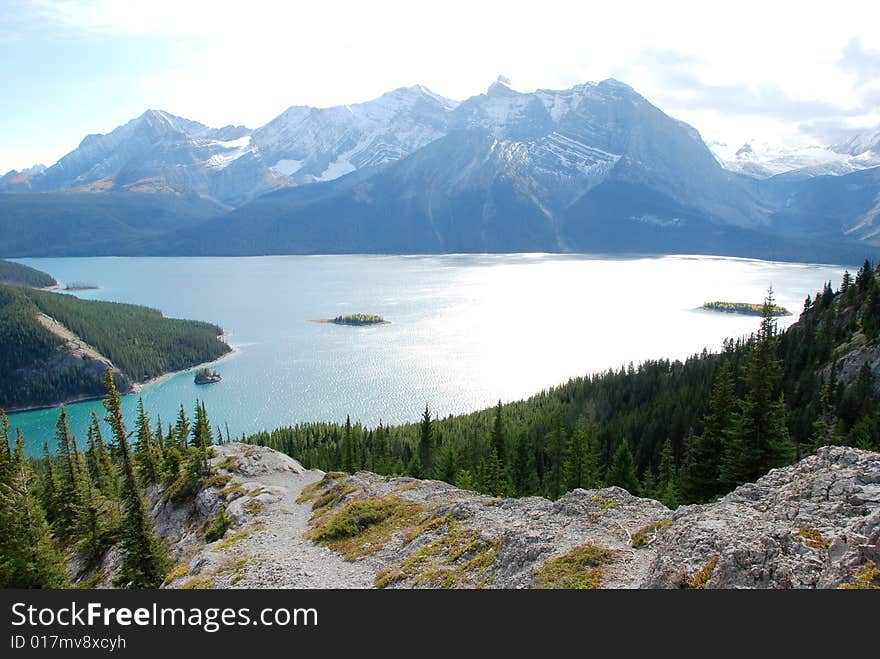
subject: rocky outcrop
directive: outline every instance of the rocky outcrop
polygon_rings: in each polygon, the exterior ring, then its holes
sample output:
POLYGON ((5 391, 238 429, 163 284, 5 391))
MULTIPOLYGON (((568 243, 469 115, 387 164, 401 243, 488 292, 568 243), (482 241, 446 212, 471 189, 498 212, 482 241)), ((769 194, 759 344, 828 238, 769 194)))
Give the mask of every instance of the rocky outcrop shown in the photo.
MULTIPOLYGON (((743 485, 716 503, 681 507, 673 512, 657 501, 636 497, 618 487, 570 492, 555 502, 539 497, 508 499, 481 495, 437 481, 387 477, 363 471, 352 475, 307 470, 291 458, 268 448, 232 443, 215 447, 214 474, 201 490, 172 497, 154 487, 148 491, 158 532, 165 540, 177 565, 166 582, 172 588, 441 588, 689 588, 832 588, 859 580, 866 583, 876 578, 870 567, 880 561, 880 454, 844 447, 828 447, 790 467, 774 470, 755 483, 743 485)), ((92 585, 109 585, 120 558, 111 550, 92 585)))
POLYGON ((716 503, 699 506, 683 506, 674 513, 672 522, 658 538, 645 587, 684 587, 705 569, 702 586, 719 588, 832 588, 848 581, 869 561, 880 561, 880 455, 847 447, 826 447, 793 466, 772 471, 755 483, 743 485, 716 503))

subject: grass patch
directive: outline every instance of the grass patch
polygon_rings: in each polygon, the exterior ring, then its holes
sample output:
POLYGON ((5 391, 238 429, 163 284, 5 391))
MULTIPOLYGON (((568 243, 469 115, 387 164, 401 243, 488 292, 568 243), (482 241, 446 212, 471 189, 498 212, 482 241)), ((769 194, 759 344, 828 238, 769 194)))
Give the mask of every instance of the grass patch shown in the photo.
POLYGON ((258 501, 252 499, 243 505, 243 510, 251 515, 258 515, 262 510, 262 504, 258 501))
POLYGON ((209 520, 209 526, 205 533, 205 543, 215 542, 224 536, 232 522, 232 519, 224 507, 219 513, 209 520))
POLYGON ((235 456, 231 455, 226 457, 216 465, 217 468, 228 471, 233 471, 237 470, 239 465, 239 459, 235 456))
POLYGON ((188 574, 190 568, 188 563, 181 563, 171 570, 165 578, 163 585, 167 585, 178 579, 182 578, 188 574))
POLYGON ((247 538, 248 534, 243 531, 237 531, 226 535, 218 544, 214 549, 215 552, 225 551, 237 543, 247 538))
POLYGON ((241 484, 233 482, 220 490, 219 494, 229 501, 245 495, 245 491, 241 484))
POLYGON ((830 539, 824 537, 822 533, 816 529, 799 529, 797 534, 795 537, 795 541, 800 542, 811 548, 821 550, 828 549, 831 543, 830 539))
POLYGON ((354 487, 337 479, 328 479, 326 474, 323 479, 315 484, 313 489, 309 486, 305 488, 302 495, 297 499, 297 503, 305 503, 311 501, 313 513, 310 519, 310 523, 314 523, 328 513, 347 496, 355 491, 354 487))
POLYGON ((206 589, 211 589, 215 588, 215 583, 213 577, 203 576, 195 576, 180 586, 181 589, 191 590, 206 589))
POLYGON ((602 567, 613 560, 617 552, 608 548, 591 544, 587 544, 575 548, 561 556, 550 558, 545 562, 543 566, 535 571, 538 589, 598 589, 603 574, 602 567))
POLYGON ((306 538, 325 545, 338 552, 350 560, 379 550, 389 541, 396 530, 415 526, 426 511, 424 506, 402 500, 392 495, 388 495, 349 502, 343 509, 328 517, 306 534, 306 538))
POLYGON ((661 531, 672 523, 672 518, 665 518, 656 522, 647 525, 638 530, 632 537, 632 548, 638 548, 647 546, 660 530, 661 531))
POLYGON ((716 554, 711 556, 705 565, 687 581, 687 587, 693 589, 704 589, 712 575, 717 564, 719 556, 716 554))
POLYGON ((216 570, 215 575, 220 576, 231 575, 230 582, 232 586, 238 583, 244 578, 244 571, 251 560, 247 558, 239 559, 228 559, 222 563, 220 567, 216 570))
POLYGON ((859 590, 863 589, 872 590, 880 590, 880 571, 874 561, 868 561, 858 570, 854 573, 852 581, 840 585, 838 589, 854 589, 859 590))
POLYGON ((450 514, 441 518, 433 516, 419 528, 429 527, 433 530, 446 525, 446 533, 418 549, 399 565, 387 568, 377 575, 375 582, 376 588, 384 588, 402 580, 413 579, 416 586, 426 585, 443 588, 461 588, 485 585, 492 578, 488 573, 497 556, 502 538, 489 542, 480 541, 478 532, 472 529, 461 529, 450 514))
POLYGON ((204 484, 205 487, 211 487, 224 488, 232 479, 232 474, 215 474, 205 479, 204 484))
POLYGON ((592 501, 597 504, 600 510, 615 509, 620 507, 620 504, 614 500, 598 494, 592 497, 592 501))

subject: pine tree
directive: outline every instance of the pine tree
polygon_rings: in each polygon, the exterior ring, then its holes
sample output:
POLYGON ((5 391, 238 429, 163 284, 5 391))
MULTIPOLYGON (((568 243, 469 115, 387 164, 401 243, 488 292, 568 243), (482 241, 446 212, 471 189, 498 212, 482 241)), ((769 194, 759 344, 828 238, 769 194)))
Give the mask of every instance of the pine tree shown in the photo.
POLYGON ((656 485, 656 489, 659 500, 672 510, 678 506, 678 483, 677 472, 671 440, 667 439, 663 446, 658 472, 656 485))
POLYGON ((59 486, 57 508, 58 516, 54 523, 54 529, 62 539, 67 540, 71 539, 75 533, 76 517, 81 503, 79 499, 80 490, 78 480, 78 469, 75 461, 76 443, 70 432, 65 409, 62 405, 56 425, 56 439, 58 446, 58 453, 61 464, 61 471, 58 482, 59 486))
POLYGON ((18 431, 16 446, 9 465, 8 482, 0 483, 0 526, 4 530, 0 535, 0 588, 62 588, 67 586, 64 559, 52 543, 50 531, 37 495, 37 480, 24 453, 24 439, 18 431))
POLYGON ((620 441, 620 443, 614 455, 610 469, 607 477, 608 485, 621 487, 630 493, 637 496, 640 490, 632 454, 627 441, 620 441))
POLYGON ((550 432, 545 438, 544 444, 547 448, 549 472, 547 478, 546 488, 548 498, 553 500, 557 499, 562 495, 564 486, 564 458, 569 440, 562 422, 562 418, 558 416, 555 430, 550 432))
POLYGON ((724 455, 720 471, 721 480, 732 485, 752 481, 763 475, 772 468, 789 464, 794 458, 794 448, 790 440, 786 420, 785 406, 781 394, 777 394, 782 375, 780 362, 776 354, 777 348, 776 323, 772 314, 773 298, 771 288, 765 301, 761 324, 748 353, 746 376, 746 394, 732 420, 732 426, 724 441, 724 455))
POLYGON ((598 486, 598 469, 595 459, 595 434, 597 429, 592 422, 589 426, 582 416, 575 425, 568 448, 564 465, 565 488, 569 491, 579 488, 590 489, 598 486))
POLYGON ((5 410, 0 409, 0 483, 6 482, 6 478, 7 470, 11 468, 12 460, 12 453, 10 443, 10 425, 5 410))
POLYGON ((178 443, 178 447, 182 453, 186 450, 190 429, 190 421, 186 414, 183 404, 181 404, 179 410, 178 416, 174 428, 174 436, 178 443))
POLYGON ((154 439, 149 420, 145 412, 142 398, 139 398, 137 407, 138 415, 136 423, 136 432, 137 442, 134 449, 134 459, 141 485, 145 486, 159 481, 161 470, 160 458, 153 444, 154 439))
POLYGON ((353 473, 356 471, 355 458, 355 451, 352 426, 349 415, 347 417, 342 440, 341 453, 341 466, 343 471, 347 473, 353 473))
POLYGON ((492 445, 498 457, 501 467, 504 468, 505 464, 506 453, 505 438, 503 429, 502 412, 502 403, 499 399, 495 411, 495 416, 491 440, 492 445))
POLYGON ((517 496, 529 496, 538 494, 539 488, 534 452, 531 440, 525 435, 521 435, 516 442, 513 463, 510 476, 512 483, 513 492, 517 496))
POLYGON ((420 424, 420 430, 418 450, 419 459, 424 473, 424 477, 430 477, 433 471, 433 450, 434 442, 433 421, 427 403, 420 424))
POLYGON ((187 477, 190 483, 196 483, 205 479, 210 475, 211 471, 209 462, 213 440, 211 429, 204 403, 197 401, 195 411, 195 420, 191 427, 192 439, 188 452, 186 467, 187 477))
POLYGON ((147 509, 136 473, 128 442, 128 435, 122 416, 120 399, 109 368, 105 377, 107 395, 103 403, 108 413, 106 420, 111 427, 122 468, 122 495, 124 510, 121 532, 122 540, 122 562, 119 574, 114 583, 119 587, 141 589, 156 588, 160 586, 170 566, 166 550, 160 539, 155 535, 153 521, 147 509))
POLYGON ((104 440, 97 414, 92 410, 92 419, 88 431, 88 438, 87 461, 89 472, 94 484, 104 496, 114 498, 118 496, 119 488, 111 459, 104 440))
POLYGON ((58 520, 61 497, 61 488, 55 468, 55 462, 49 448, 48 442, 44 442, 44 461, 45 469, 40 489, 41 501, 48 523, 53 524, 57 518, 58 520))
POLYGON ((685 502, 707 502, 726 489, 726 485, 720 481, 720 465, 723 455, 724 438, 730 430, 737 404, 732 365, 728 360, 718 370, 709 404, 709 410, 704 420, 704 430, 701 436, 693 437, 688 448, 688 460, 682 474, 682 488, 685 502))

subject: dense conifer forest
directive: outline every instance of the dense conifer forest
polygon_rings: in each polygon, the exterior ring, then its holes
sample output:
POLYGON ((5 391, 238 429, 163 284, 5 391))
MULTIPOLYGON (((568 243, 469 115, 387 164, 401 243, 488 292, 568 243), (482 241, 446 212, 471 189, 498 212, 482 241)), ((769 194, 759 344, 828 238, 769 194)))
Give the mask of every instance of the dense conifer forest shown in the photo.
POLYGON ((19 263, 4 260, 0 258, 0 284, 6 284, 16 286, 39 287, 47 287, 56 285, 57 281, 50 275, 41 271, 19 263))
POLYGON ((129 433, 122 416, 120 397, 109 369, 105 374, 104 425, 94 412, 86 441, 78 443, 69 430, 65 408, 60 409, 53 445, 45 443, 43 460, 28 459, 24 454, 24 437, 16 430, 14 439, 6 414, 0 414, 0 588, 56 588, 69 586, 68 563, 75 556, 86 570, 93 569, 111 546, 118 546, 122 561, 114 585, 123 588, 156 588, 161 586, 171 566, 165 545, 155 533, 144 489, 157 484, 165 500, 192 497, 214 474, 209 464, 214 438, 204 405, 197 402, 192 420, 181 406, 176 422, 164 429, 160 421, 152 425, 140 401, 135 428, 129 433), (103 428, 110 427, 109 441, 105 439, 103 428))
POLYGON ((350 471, 365 469, 384 474, 402 474, 442 480, 484 493, 519 496, 538 494, 555 499, 573 488, 618 485, 638 494, 658 498, 668 505, 709 501, 775 467, 785 465, 825 444, 846 444, 880 451, 880 419, 875 376, 867 363, 880 352, 880 287, 876 270, 867 261, 854 278, 847 272, 836 293, 828 283, 815 299, 807 298, 800 321, 783 334, 776 331, 772 290, 753 336, 726 341, 720 354, 704 351, 684 361, 655 360, 577 379, 524 400, 467 415, 436 419, 426 406, 420 424, 368 428, 359 424, 309 423, 251 435, 246 441, 276 448, 317 469, 350 471), (858 373, 842 374, 837 360, 847 354, 863 355, 858 373))
POLYGON ((228 345, 217 337, 223 332, 218 326, 204 322, 166 318, 157 310, 139 306, 111 302, 82 300, 74 296, 0 285, 0 408, 11 409, 28 406, 53 404, 77 397, 100 395, 103 391, 103 368, 78 360, 63 360, 58 351, 64 342, 38 322, 40 312, 56 320, 112 362, 124 375, 119 387, 126 391, 135 382, 216 359, 231 350, 228 345))

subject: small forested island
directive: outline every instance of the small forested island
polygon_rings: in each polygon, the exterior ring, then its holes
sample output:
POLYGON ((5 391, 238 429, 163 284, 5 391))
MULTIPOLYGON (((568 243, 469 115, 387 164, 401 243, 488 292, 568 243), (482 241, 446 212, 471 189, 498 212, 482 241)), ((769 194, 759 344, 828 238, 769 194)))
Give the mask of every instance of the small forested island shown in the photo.
POLYGON ((69 291, 97 290, 99 287, 94 284, 79 281, 75 281, 69 283, 65 285, 64 290, 69 291))
POLYGON ((341 315, 331 319, 323 319, 312 321, 320 323, 330 323, 339 325, 358 326, 362 326, 382 324, 389 324, 390 322, 378 315, 357 313, 355 314, 341 315))
MULTIPOLYGON (((764 309, 764 305, 760 304, 740 302, 734 302, 714 301, 704 303, 701 308, 705 310, 739 314, 754 316, 762 316, 764 309)), ((772 317, 790 316, 792 313, 785 308, 774 304, 771 307, 770 313, 772 317)))
POLYGON ((208 384, 220 382, 222 378, 220 374, 206 367, 198 370, 195 375, 194 381, 196 385, 208 384))

